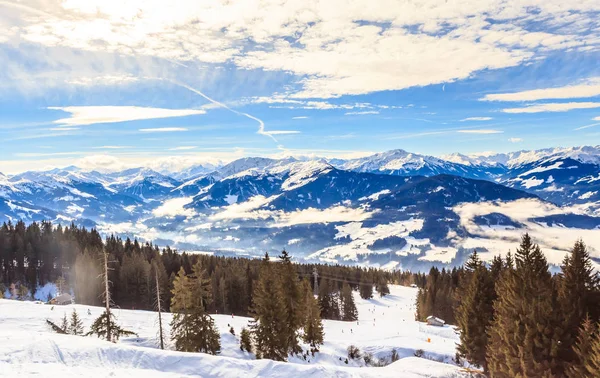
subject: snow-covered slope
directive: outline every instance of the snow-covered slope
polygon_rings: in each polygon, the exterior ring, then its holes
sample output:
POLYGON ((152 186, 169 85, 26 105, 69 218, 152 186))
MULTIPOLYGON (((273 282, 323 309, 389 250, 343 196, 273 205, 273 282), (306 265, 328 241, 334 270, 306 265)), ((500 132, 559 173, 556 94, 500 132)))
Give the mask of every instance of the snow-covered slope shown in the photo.
MULTIPOLYGON (((453 364, 457 335, 451 327, 432 327, 414 321, 416 289, 391 285, 391 296, 364 301, 355 293, 359 317, 359 322, 324 321, 325 343, 315 357, 309 357, 308 361, 298 357, 291 357, 288 363, 254 359, 253 355, 239 350, 239 335, 242 327, 248 327, 248 318, 223 315, 212 315, 221 334, 222 351, 219 356, 156 349, 157 317, 153 312, 114 309, 117 320, 124 328, 137 332, 139 337, 125 338, 115 345, 95 338, 53 334, 46 325, 45 318, 59 323, 64 314, 69 315, 74 308, 78 311, 87 329, 94 319, 102 313, 102 308, 79 305, 55 306, 0 299, 0 330, 3 340, 0 344, 0 376, 25 378, 47 376, 68 378, 85 376, 128 377, 136 376, 153 377, 374 377, 462 377, 461 369, 453 364), (372 353, 377 360, 389 359, 394 349, 401 359, 385 367, 364 367, 364 360, 349 361, 346 365, 347 348, 354 344, 364 353, 372 353), (423 358, 413 357, 418 348, 424 351, 423 358), (229 325, 235 329, 236 336, 229 334, 229 325)), ((170 324, 171 314, 165 314, 164 324, 170 324)))

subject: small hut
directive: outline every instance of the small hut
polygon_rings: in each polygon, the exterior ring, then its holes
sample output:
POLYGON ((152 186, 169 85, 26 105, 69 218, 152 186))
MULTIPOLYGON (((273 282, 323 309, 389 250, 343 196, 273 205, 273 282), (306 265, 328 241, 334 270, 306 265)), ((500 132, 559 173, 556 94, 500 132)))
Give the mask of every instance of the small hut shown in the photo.
POLYGON ((72 304, 72 297, 69 293, 64 293, 60 295, 52 299, 51 299, 49 303, 53 305, 65 305, 72 304))
POLYGON ((427 322, 427 324, 433 326, 437 326, 441 327, 444 326, 445 322, 444 320, 439 318, 432 315, 426 318, 427 322))

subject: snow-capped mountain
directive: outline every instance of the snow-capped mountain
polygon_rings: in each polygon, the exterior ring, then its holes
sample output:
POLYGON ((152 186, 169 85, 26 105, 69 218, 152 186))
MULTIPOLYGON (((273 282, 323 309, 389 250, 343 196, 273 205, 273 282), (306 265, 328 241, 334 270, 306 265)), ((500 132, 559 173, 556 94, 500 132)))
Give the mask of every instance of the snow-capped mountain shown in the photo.
POLYGON ((464 177, 479 178, 486 178, 493 174, 481 166, 469 165, 442 159, 431 156, 421 155, 412 153, 402 150, 393 150, 361 158, 343 161, 337 160, 333 164, 340 169, 361 172, 365 172, 406 176, 412 176, 416 175, 431 176, 439 174, 450 174, 464 177))
POLYGON ((101 232, 132 236, 190 250, 256 254, 285 248, 294 254, 316 260, 372 264, 389 264, 420 269, 432 264, 459 264, 472 248, 478 248, 484 256, 508 251, 508 245, 526 231, 543 238, 555 258, 568 249, 571 237, 583 237, 594 252, 600 250, 600 147, 580 147, 477 156, 455 154, 439 158, 395 150, 358 159, 298 159, 243 158, 213 169, 200 168, 167 174, 146 168, 136 168, 118 172, 104 173, 71 167, 40 172, 26 172, 11 176, 0 174, 0 220, 51 221, 97 227, 101 232))

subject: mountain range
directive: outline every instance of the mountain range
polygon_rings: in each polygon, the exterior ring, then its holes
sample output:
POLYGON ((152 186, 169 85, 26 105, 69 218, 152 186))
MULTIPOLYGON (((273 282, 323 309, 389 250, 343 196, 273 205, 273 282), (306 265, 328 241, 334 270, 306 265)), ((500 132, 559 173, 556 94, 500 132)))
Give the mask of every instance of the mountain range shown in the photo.
POLYGON ((600 264, 600 145, 497 154, 430 156, 394 150, 356 159, 273 159, 261 157, 243 158, 224 165, 198 165, 175 172, 159 172, 142 167, 116 172, 87 171, 73 166, 45 171, 31 171, 9 176, 0 174, 0 221, 50 221, 95 227, 102 233, 137 238, 190 251, 232 254, 256 255, 286 249, 299 258, 317 261, 372 265, 396 268, 425 269, 432 265, 444 266, 459 265, 475 247, 488 261, 495 254, 508 252, 524 232, 529 232, 544 249, 551 263, 557 265, 577 237, 587 242, 595 262, 600 264))

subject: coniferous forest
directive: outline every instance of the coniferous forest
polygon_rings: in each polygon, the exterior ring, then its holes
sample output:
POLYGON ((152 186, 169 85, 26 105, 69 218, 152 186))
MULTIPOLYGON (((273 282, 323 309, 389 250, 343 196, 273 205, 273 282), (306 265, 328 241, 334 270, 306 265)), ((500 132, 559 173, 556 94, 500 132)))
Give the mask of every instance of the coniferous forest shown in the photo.
MULTIPOLYGON (((461 340, 455 361, 480 367, 490 377, 600 377, 600 276, 592 267, 592 261, 583 241, 578 241, 564 260, 558 274, 551 274, 549 265, 542 251, 526 233, 515 253, 484 263, 475 250, 463 267, 440 270, 434 267, 426 274, 333 265, 295 264, 287 252, 258 259, 237 258, 183 253, 128 239, 124 240, 111 236, 103 240, 98 232, 74 226, 63 227, 45 223, 4 223, 0 229, 0 287, 4 293, 9 287, 17 298, 32 298, 37 288, 52 282, 64 292, 70 291, 78 304, 101 305, 109 298, 110 305, 123 308, 156 310, 158 292, 162 311, 172 311, 171 336, 177 350, 217 354, 220 350, 220 339, 210 313, 223 313, 253 317, 249 329, 242 329, 240 349, 254 352, 257 357, 285 361, 289 355, 301 353, 300 340, 310 345, 310 354, 317 352, 324 339, 322 319, 354 321, 359 318, 352 294, 356 290, 364 299, 387 295, 389 283, 418 286, 416 318, 421 321, 433 314, 456 326, 461 340), (108 297, 103 287, 105 271, 110 282, 108 297), (318 273, 316 288, 313 273, 318 273)), ((105 312, 91 332, 98 335, 123 332, 105 312)), ((65 319, 63 326, 51 325, 57 332, 67 332, 71 328, 65 319)))
POLYGON ((592 261, 583 241, 576 242, 571 251, 564 259, 559 274, 551 275, 547 260, 538 245, 526 234, 514 254, 509 253, 505 259, 496 256, 489 265, 481 261, 477 252, 473 252, 463 268, 449 271, 432 268, 427 277, 425 286, 419 291, 417 302, 417 315, 420 320, 431 314, 441 317, 458 326, 461 341, 457 357, 481 368, 492 378, 532 377, 568 377, 573 378, 600 377, 600 275, 592 267, 592 261))

